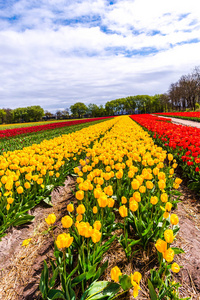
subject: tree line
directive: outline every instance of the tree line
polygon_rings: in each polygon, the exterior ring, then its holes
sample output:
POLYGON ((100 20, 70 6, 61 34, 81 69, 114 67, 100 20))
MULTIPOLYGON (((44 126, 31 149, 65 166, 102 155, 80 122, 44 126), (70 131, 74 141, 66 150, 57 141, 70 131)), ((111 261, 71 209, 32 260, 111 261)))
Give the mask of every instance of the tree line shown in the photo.
POLYGON ((148 96, 150 95, 138 95, 136 96, 130 96, 123 98, 113 100, 106 102, 105 106, 91 103, 88 106, 81 102, 78 102, 63 110, 59 110, 54 114, 46 110, 39 106, 20 107, 15 109, 5 108, 0 109, 0 123, 4 123, 8 124, 11 123, 34 122, 42 120, 57 119, 57 120, 73 118, 92 117, 99 117, 123 114, 146 113, 159 112, 165 110, 165 104, 162 99, 162 95, 148 96))
POLYGON ((176 82, 171 84, 169 90, 167 95, 166 93, 167 100, 170 104, 171 108, 174 110, 181 110, 190 109, 195 110, 195 108, 199 107, 200 97, 200 67, 195 67, 192 73, 185 75, 181 76, 181 78, 176 82))
POLYGON ((0 109, 0 123, 4 123, 8 124, 12 123, 29 122, 35 122, 41 120, 44 115, 44 109, 39 106, 30 106, 26 107, 22 107, 14 109, 6 108, 4 108, 0 109))
POLYGON ((16 109, 4 108, 0 109, 0 123, 10 123, 31 122, 40 121, 40 120, 77 118, 88 117, 99 117, 123 114, 146 113, 151 113, 184 110, 186 109, 195 110, 195 108, 200 108, 200 67, 195 67, 192 73, 187 75, 183 75, 177 82, 171 84, 167 93, 161 94, 157 94, 153 96, 145 95, 130 96, 109 101, 106 102, 105 106, 91 103, 88 106, 81 102, 78 102, 63 110, 57 110, 55 115, 39 106, 30 106, 16 109))

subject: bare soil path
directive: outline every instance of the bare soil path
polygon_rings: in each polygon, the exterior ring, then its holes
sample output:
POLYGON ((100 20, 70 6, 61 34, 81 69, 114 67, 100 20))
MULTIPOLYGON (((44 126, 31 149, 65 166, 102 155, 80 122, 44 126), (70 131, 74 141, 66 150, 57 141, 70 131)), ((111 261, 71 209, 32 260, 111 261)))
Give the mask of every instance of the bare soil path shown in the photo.
MULTIPOLYGON (((38 286, 39 286, 40 277, 43 267, 43 260, 53 256, 53 239, 47 231, 48 227, 44 219, 51 213, 55 213, 57 217, 56 224, 59 225, 61 219, 66 213, 67 209, 66 208, 73 195, 70 189, 74 187, 74 182, 73 178, 69 176, 65 182, 65 186, 60 187, 52 192, 52 201, 53 207, 45 206, 41 204, 35 207, 30 213, 35 216, 35 218, 32 223, 20 226, 10 229, 8 233, 0 242, 0 300, 31 300, 40 299, 38 286), (26 247, 22 246, 23 240, 27 239, 32 238, 29 245, 26 247)), ((58 227, 55 232, 57 236, 60 227, 58 227)))
MULTIPOLYGON (((189 126, 193 127, 200 128, 200 122, 190 121, 192 120, 186 120, 175 118, 168 116, 164 117, 166 116, 161 116, 159 117, 166 118, 170 118, 172 122, 172 123, 180 125, 189 126)), ((156 116, 160 116, 158 115, 153 115, 156 116)))

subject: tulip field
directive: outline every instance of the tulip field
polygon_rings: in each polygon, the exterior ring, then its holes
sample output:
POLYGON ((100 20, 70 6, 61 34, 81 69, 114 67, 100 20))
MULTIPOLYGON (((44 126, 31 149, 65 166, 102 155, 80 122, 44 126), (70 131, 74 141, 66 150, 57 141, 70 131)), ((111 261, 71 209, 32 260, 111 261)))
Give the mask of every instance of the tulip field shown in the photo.
POLYGON ((170 117, 182 119, 189 120, 193 121, 200 122, 200 112, 175 112, 177 113, 173 112, 169 112, 167 113, 157 113, 157 115, 166 117, 170 117))
POLYGON ((188 186, 192 189, 198 192, 200 188, 200 129, 193 127, 171 124, 164 122, 159 122, 155 119, 158 118, 150 115, 135 115, 130 117, 139 124, 146 128, 156 143, 161 146, 167 151, 173 153, 173 154, 177 161, 179 166, 183 169, 183 176, 187 176, 189 180, 188 186))
MULTIPOLYGON (((188 175, 190 187, 197 190, 199 186, 200 142, 200 130, 193 128, 172 124, 170 119, 146 115, 134 115, 109 118, 90 119, 93 123, 73 121, 77 127, 70 131, 71 122, 54 123, 45 125, 0 131, 0 138, 4 143, 1 149, 0 162, 0 234, 1 238, 14 226, 18 226, 35 220, 29 211, 42 202, 51 205, 51 191, 56 187, 63 185, 68 174, 73 176, 75 184, 74 197, 66 203, 65 215, 59 221, 59 216, 54 212, 44 217, 49 235, 53 242, 54 247, 53 258, 44 261, 39 283, 40 299, 93 300, 127 299, 130 289, 133 298, 139 297, 142 293, 141 281, 146 285, 150 300, 188 299, 179 297, 179 289, 181 285, 175 278, 181 267, 177 262, 177 257, 184 252, 181 248, 173 246, 179 227, 179 215, 174 212, 181 194, 178 190, 182 181, 176 174, 176 169, 181 166, 183 173, 188 175), (114 242, 118 244, 125 256, 127 263, 132 265, 136 257, 140 254, 148 256, 148 253, 155 252, 156 258, 156 265, 150 269, 147 277, 142 270, 132 268, 130 273, 124 273, 118 264, 111 269, 109 281, 103 279, 104 272, 109 268, 108 253, 114 242), (59 234, 55 234, 56 227, 61 228, 59 234), (18 144, 24 139, 23 147, 18 144)), ((22 245, 29 247, 30 239, 26 239, 22 245)))

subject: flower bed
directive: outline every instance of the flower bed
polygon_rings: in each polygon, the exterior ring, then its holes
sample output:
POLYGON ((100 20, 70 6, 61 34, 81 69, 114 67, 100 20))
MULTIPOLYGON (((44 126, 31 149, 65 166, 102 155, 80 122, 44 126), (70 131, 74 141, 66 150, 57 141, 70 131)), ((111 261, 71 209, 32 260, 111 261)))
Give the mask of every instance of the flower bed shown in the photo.
POLYGON ((165 122, 158 122, 149 115, 132 115, 131 118, 149 131, 156 142, 157 143, 162 146, 168 151, 172 152, 178 161, 179 165, 183 171, 183 175, 190 178, 189 187, 198 191, 200 186, 199 184, 200 180, 200 172, 199 174, 200 166, 200 129, 194 127, 190 127, 181 125, 172 124, 168 124, 165 122))
POLYGON ((189 120, 193 121, 200 122, 200 112, 173 112, 175 113, 171 112, 167 112, 169 113, 156 113, 157 115, 162 116, 177 118, 182 119, 189 120))
MULTIPOLYGON (((49 141, 45 140, 40 144, 11 152, 4 152, 0 159, 1 203, 1 234, 9 225, 19 225, 33 219, 26 212, 42 200, 50 202, 49 194, 53 187, 63 184, 66 174, 76 173, 76 195, 77 203, 70 202, 67 207, 67 212, 61 221, 63 229, 59 235, 53 236, 55 249, 54 253, 55 259, 51 261, 51 274, 45 261, 40 282, 40 289, 43 299, 82 299, 80 300, 112 299, 127 292, 131 287, 136 298, 140 288, 140 283, 143 274, 136 270, 131 274, 123 274, 118 266, 114 267, 111 271, 111 278, 113 282, 99 281, 100 276, 108 266, 106 259, 106 253, 115 239, 120 244, 127 258, 127 263, 133 261, 135 254, 139 251, 147 253, 157 249, 159 266, 152 270, 148 282, 149 294, 154 298, 156 294, 159 299, 177 299, 179 283, 173 284, 173 273, 178 272, 180 268, 177 263, 172 261, 182 250, 171 246, 179 229, 177 215, 171 213, 171 209, 177 205, 173 195, 179 195, 177 189, 182 181, 174 176, 174 169, 178 166, 172 154, 168 153, 160 147, 155 145, 150 135, 128 117, 126 116, 112 119, 67 135, 60 136, 49 141), (57 282, 61 282, 60 289, 57 288, 57 282), (167 157, 168 165, 163 164, 167 157)), ((53 232, 56 216, 52 214, 47 216, 46 221, 49 227, 48 231, 53 232)))
POLYGON ((69 126, 91 122, 109 118, 111 117, 102 117, 100 118, 95 118, 79 120, 63 122, 50 123, 48 124, 37 126, 24 127, 8 129, 4 130, 0 130, 0 139, 10 138, 11 137, 20 135, 25 134, 34 133, 32 132, 37 132, 54 129, 56 128, 60 128, 64 127, 69 126))

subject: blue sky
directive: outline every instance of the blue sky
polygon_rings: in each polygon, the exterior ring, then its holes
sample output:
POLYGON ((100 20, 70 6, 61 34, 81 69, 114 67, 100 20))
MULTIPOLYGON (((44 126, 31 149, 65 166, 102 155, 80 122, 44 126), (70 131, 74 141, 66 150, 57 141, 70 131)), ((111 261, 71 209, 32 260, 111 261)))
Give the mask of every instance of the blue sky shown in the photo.
POLYGON ((195 66, 200 66, 200 25, 199 0, 175 0, 162 1, 158 0, 115 0, 111 1, 101 0, 5 0, 0 0, 0 108, 10 108, 23 107, 31 105, 40 105, 45 109, 53 112, 67 108, 76 102, 103 104, 111 100, 132 95, 143 94, 151 95, 167 92, 170 84, 177 81, 181 75, 191 73, 195 66))

